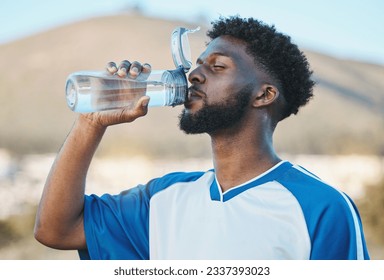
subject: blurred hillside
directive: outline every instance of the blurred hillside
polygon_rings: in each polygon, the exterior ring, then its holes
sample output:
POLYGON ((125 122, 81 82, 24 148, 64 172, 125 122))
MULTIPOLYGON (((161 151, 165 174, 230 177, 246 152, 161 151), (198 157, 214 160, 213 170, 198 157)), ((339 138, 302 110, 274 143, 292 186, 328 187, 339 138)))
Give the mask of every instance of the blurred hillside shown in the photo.
MULTIPOLYGON (((69 25, 4 45, 0 45, 0 59, 2 66, 0 70, 0 147, 11 151, 15 154, 57 152, 77 115, 66 107, 64 92, 66 78, 70 73, 78 70, 103 69, 107 62, 112 60, 118 62, 124 59, 128 59, 151 63, 154 69, 174 69, 170 49, 170 34, 176 26, 196 27, 185 23, 144 17, 137 14, 126 14, 117 16, 98 18, 69 25)), ((315 98, 297 115, 286 120, 278 127, 275 143, 279 151, 287 153, 346 154, 352 153, 373 154, 384 154, 384 67, 360 62, 341 60, 305 50, 307 54, 318 84, 315 90, 315 98)), ((180 108, 151 108, 146 118, 139 119, 133 124, 111 127, 100 148, 99 154, 117 155, 137 153, 158 156, 178 157, 178 155, 199 157, 210 155, 209 140, 205 135, 187 136, 180 132, 177 125, 180 108)), ((190 35, 193 62, 204 48, 207 41, 205 34, 206 27, 202 26, 202 31, 190 35)))

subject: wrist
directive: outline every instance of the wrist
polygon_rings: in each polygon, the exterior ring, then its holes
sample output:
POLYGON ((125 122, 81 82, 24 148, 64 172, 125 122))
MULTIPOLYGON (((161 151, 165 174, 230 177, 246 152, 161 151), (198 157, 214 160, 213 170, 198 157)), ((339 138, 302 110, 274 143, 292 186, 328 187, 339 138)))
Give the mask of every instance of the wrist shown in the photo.
POLYGON ((90 134, 88 133, 99 135, 103 135, 107 128, 108 127, 102 124, 98 121, 98 120, 91 117, 92 114, 79 114, 79 115, 75 123, 75 126, 82 128, 80 129, 88 134, 90 134))

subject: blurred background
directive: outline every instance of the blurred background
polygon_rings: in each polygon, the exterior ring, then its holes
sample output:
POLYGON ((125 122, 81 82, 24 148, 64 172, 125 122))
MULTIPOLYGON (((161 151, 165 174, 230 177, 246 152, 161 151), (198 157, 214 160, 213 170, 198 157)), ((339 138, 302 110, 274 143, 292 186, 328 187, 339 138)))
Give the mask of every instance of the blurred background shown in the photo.
MULTIPOLYGON (((75 0, 59 1, 37 0, 1 0, 0 5, 0 178, 0 259, 78 259, 76 251, 58 251, 40 245, 33 239, 33 227, 36 209, 45 180, 55 156, 77 116, 67 108, 64 95, 65 80, 70 73, 79 70, 102 70, 108 61, 135 60, 152 63, 153 69, 174 69, 170 49, 170 34, 176 26, 194 28, 199 25, 202 31, 189 35, 193 62, 204 48, 207 41, 205 33, 211 22, 221 16, 239 15, 243 17, 255 17, 275 26, 278 30, 289 35, 306 54, 313 70, 316 83, 315 98, 296 115, 279 124, 275 137, 275 146, 282 157, 305 167, 352 197, 359 207, 372 260, 384 258, 384 33, 384 2, 379 0, 319 1, 292 0, 182 1, 75 0)), ((181 108, 150 108, 148 115, 132 124, 110 127, 90 168, 86 192, 91 193, 115 193, 171 171, 180 170, 198 170, 211 168, 209 139, 206 135, 187 136, 180 132, 177 125, 181 108)))

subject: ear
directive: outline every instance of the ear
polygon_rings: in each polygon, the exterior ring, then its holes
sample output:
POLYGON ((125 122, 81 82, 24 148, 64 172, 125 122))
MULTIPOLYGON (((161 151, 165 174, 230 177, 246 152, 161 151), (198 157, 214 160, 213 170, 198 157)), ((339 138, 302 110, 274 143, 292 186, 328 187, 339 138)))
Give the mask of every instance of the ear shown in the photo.
POLYGON ((253 103, 252 102, 253 107, 260 107, 267 106, 271 104, 275 101, 276 101, 279 95, 279 91, 278 90, 275 86, 268 84, 264 84, 259 90, 254 98, 253 103))

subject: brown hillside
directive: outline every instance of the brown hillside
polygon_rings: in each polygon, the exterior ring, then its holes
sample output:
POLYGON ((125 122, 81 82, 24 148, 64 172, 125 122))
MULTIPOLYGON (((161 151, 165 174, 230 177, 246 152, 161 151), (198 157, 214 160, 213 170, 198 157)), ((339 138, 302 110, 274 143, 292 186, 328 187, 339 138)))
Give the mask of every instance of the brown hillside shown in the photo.
MULTIPOLYGON (((64 95, 65 80, 69 73, 79 70, 102 69, 107 62, 111 60, 118 62, 125 58, 151 63, 154 69, 173 69, 169 38, 174 27, 181 26, 196 27, 183 23, 126 14, 117 16, 98 18, 76 23, 21 40, 0 46, 0 60, 3 66, 0 70, 0 101, 2 105, 0 112, 0 148, 5 148, 17 153, 56 152, 66 135, 76 115, 66 107, 64 95)), ((352 61, 346 61, 307 51, 308 56, 318 82, 315 92, 315 98, 298 115, 283 122, 277 132, 275 142, 279 150, 285 152, 320 153, 383 153, 384 125, 384 67, 352 61)), ((136 153, 161 156, 209 156, 209 142, 206 136, 186 136, 177 129, 177 118, 180 108, 152 108, 147 116, 132 124, 112 127, 101 146, 100 153, 119 154, 136 153)), ((203 50, 206 40, 204 27, 203 30, 190 36, 193 59, 203 50)))

